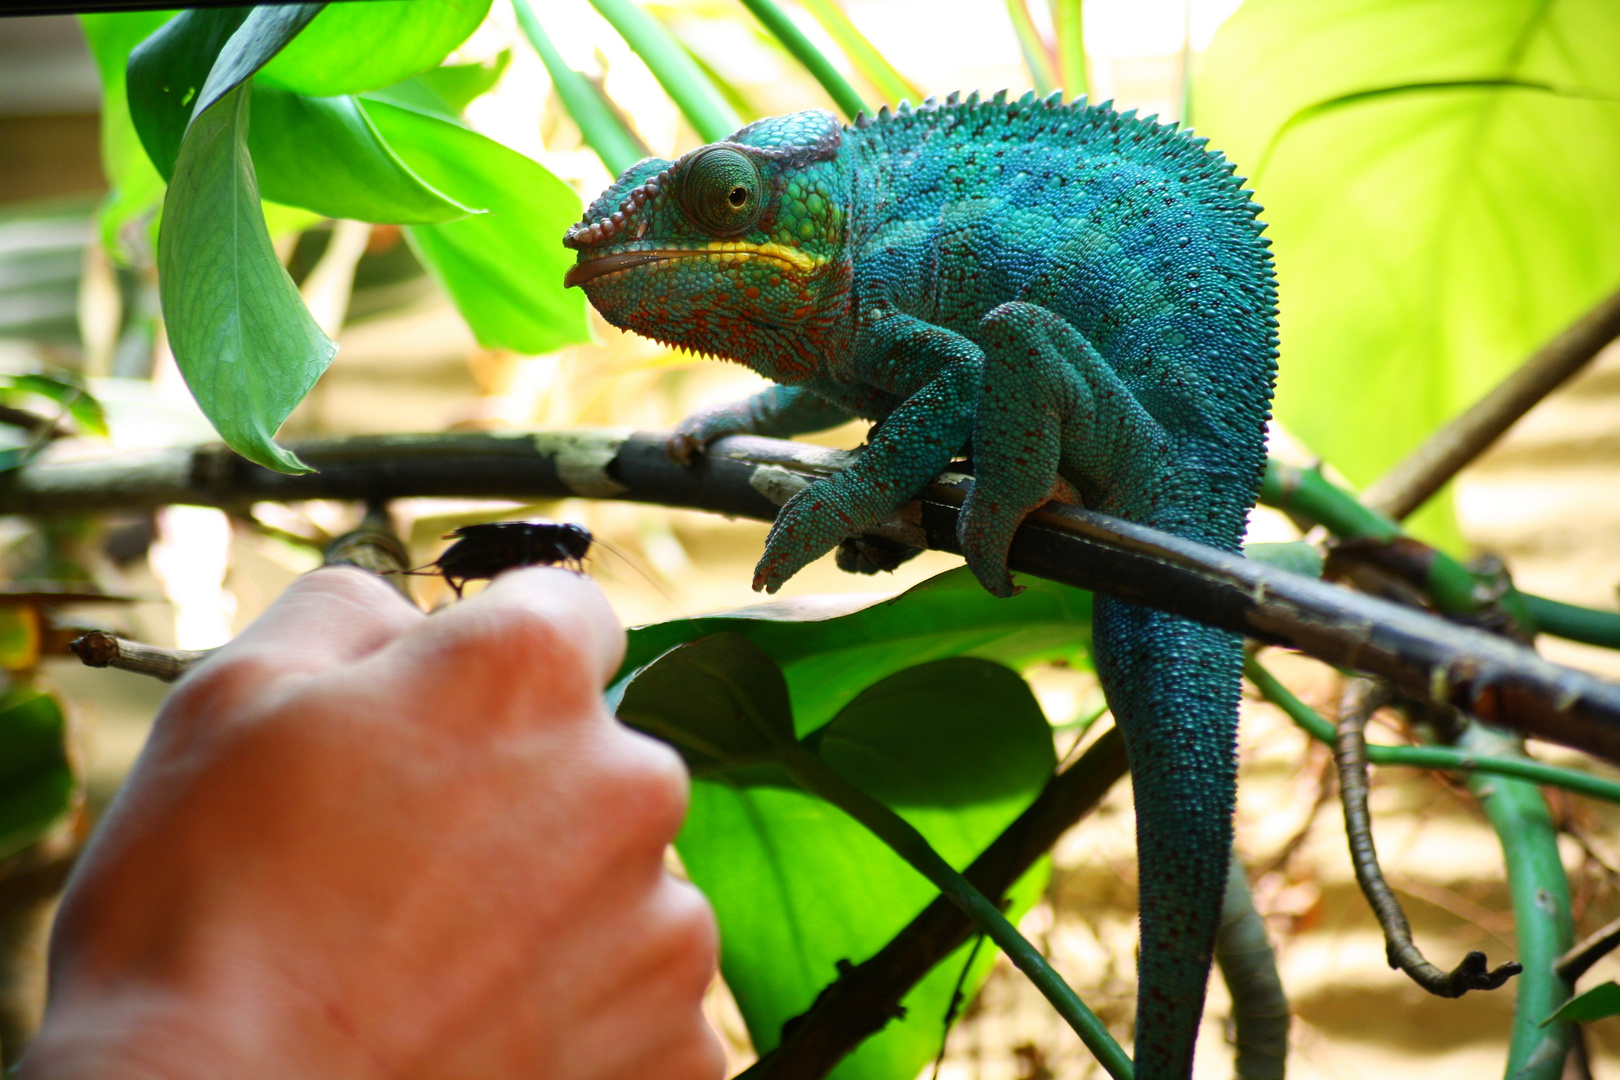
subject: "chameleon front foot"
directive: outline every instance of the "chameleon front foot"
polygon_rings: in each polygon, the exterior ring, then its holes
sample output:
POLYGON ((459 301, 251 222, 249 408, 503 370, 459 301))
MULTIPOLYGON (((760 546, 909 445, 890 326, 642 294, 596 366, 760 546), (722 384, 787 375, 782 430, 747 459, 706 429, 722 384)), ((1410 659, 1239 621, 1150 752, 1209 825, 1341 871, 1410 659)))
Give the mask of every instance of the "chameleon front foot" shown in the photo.
POLYGON ((780 510, 767 538, 764 553, 756 567, 751 588, 773 594, 794 575, 845 539, 874 523, 858 520, 839 505, 838 492, 831 482, 823 480, 813 483, 791 499, 780 510))

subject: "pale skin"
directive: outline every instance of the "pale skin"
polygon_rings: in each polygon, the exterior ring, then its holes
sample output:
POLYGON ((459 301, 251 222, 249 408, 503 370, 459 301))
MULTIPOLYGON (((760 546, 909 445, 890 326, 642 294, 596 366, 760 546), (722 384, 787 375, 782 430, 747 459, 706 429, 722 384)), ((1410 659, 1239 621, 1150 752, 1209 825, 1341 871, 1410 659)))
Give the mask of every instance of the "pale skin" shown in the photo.
POLYGON ((77 866, 52 939, 50 1003, 44 1026, 21 1065, 20 1080, 107 1080, 443 1078, 582 1080, 719 1080, 724 1055, 699 1010, 718 949, 712 913, 701 894, 665 871, 664 852, 686 812, 687 775, 672 750, 623 727, 604 710, 600 691, 623 657, 624 633, 591 582, 563 569, 508 572, 480 595, 428 618, 377 577, 340 567, 304 577, 234 642, 185 679, 166 702, 146 751, 77 866))

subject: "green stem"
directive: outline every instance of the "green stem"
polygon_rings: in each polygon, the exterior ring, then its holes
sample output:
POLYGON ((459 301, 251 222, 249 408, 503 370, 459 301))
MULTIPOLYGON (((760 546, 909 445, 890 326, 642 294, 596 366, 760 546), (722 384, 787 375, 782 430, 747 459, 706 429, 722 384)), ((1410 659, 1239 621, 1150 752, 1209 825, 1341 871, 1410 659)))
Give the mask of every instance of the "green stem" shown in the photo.
POLYGON ((1231 995, 1236 1077, 1240 1080, 1285 1080, 1291 1014, 1263 917, 1258 913, 1249 890, 1246 869, 1235 851, 1231 857, 1214 958, 1231 995))
MULTIPOLYGON (((1450 746, 1394 746, 1369 744, 1366 750, 1371 763, 1507 777, 1540 785, 1554 786, 1579 794, 1620 804, 1620 783, 1589 774, 1536 761, 1522 756, 1485 756, 1466 748, 1450 746)), ((1324 744, 1334 746, 1335 732, 1334 726, 1301 701, 1252 656, 1245 661, 1245 673, 1264 698, 1281 708, 1296 725, 1324 744)))
POLYGON ((1009 17, 1018 39, 1025 62, 1037 94, 1043 96, 1051 93, 1057 86, 1057 75, 1050 55, 1034 24, 1024 0, 1006 0, 1009 17))
POLYGON ((583 138, 612 174, 617 175, 636 162, 651 155, 648 149, 615 111, 596 84, 581 73, 567 65, 546 34, 527 0, 512 0, 520 28, 540 58, 564 107, 579 128, 583 138))
POLYGON ((1620 613, 1590 609, 1523 592, 1522 598, 1537 629, 1543 632, 1567 639, 1620 650, 1620 613))
MULTIPOLYGON (((1398 522, 1361 504, 1354 495, 1327 480, 1318 469, 1301 469, 1269 458, 1260 493, 1260 502, 1321 525, 1339 537, 1392 541, 1404 535, 1398 522)), ((1610 648, 1620 648, 1620 612, 1596 611, 1513 590, 1499 601, 1523 627, 1572 640, 1610 648)), ((1472 614, 1480 610, 1483 602, 1474 575, 1446 553, 1432 550, 1425 588, 1440 610, 1449 614, 1472 614)))
POLYGON ((848 119, 867 109, 867 104, 831 62, 772 0, 740 0, 760 22, 817 80, 848 119))
POLYGON ((631 0, 591 0, 592 5, 612 26, 641 59, 705 142, 720 141, 743 125, 740 118, 660 23, 631 0))
MULTIPOLYGON (((1468 779, 1469 790, 1477 797, 1503 848, 1515 920, 1519 961, 1524 969, 1517 982, 1515 1008, 1506 1073, 1507 1080, 1559 1080, 1573 1035, 1568 1022, 1541 1023, 1569 998, 1573 986, 1556 974, 1556 960, 1574 944, 1568 883, 1558 849, 1557 833, 1540 788, 1522 780, 1474 775, 1468 779)), ((1476 722, 1464 729, 1457 741, 1459 748, 1503 760, 1521 752, 1519 739, 1476 722)))
POLYGON ((1051 7, 1057 47, 1057 71, 1067 98, 1090 93, 1083 30, 1083 0, 1052 0, 1051 7))
POLYGON ((833 804, 866 827, 933 884, 996 943, 1058 1011, 1114 1080, 1129 1080, 1134 1076, 1132 1062, 1099 1019, 996 907, 934 850, 922 834, 883 804, 840 777, 813 752, 796 744, 780 746, 781 762, 798 785, 833 804))

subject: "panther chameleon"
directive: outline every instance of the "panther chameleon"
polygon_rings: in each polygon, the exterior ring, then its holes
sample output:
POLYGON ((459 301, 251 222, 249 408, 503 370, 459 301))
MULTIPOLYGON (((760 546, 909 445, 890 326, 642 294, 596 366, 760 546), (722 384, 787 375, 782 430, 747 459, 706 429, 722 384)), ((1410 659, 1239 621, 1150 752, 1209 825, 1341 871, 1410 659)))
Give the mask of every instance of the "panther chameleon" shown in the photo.
MULTIPOLYGON (((672 345, 740 362, 776 383, 744 402, 700 412, 678 426, 669 452, 687 463, 713 439, 738 432, 785 437, 861 418, 876 422, 855 465, 805 488, 779 511, 753 582, 769 592, 845 538, 887 520, 958 456, 969 453, 976 482, 960 516, 959 539, 970 569, 993 595, 1015 592, 1006 559, 1013 534, 1029 512, 1054 496, 1235 552, 1260 480, 1277 353, 1275 274, 1256 206, 1224 157, 1184 131, 1102 105, 1002 94, 886 109, 846 126, 822 110, 764 119, 673 161, 647 159, 631 167, 589 207, 563 241, 579 253, 565 283, 580 286, 608 322, 672 345)), ((1141 943, 1135 1061, 1140 1080, 1183 1080, 1190 1072, 1231 847, 1241 643, 1233 634, 1108 597, 1096 598, 1093 634, 1096 669, 1127 744, 1137 817, 1141 943)))

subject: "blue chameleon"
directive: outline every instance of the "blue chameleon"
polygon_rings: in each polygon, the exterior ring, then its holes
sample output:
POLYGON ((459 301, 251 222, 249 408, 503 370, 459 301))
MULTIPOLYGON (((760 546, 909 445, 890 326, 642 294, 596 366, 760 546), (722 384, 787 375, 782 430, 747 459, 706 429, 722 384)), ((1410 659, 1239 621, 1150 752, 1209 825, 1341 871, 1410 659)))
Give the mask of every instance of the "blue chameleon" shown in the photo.
MULTIPOLYGON (((971 95, 841 124, 820 110, 761 120, 673 162, 649 158, 625 171, 564 238, 579 257, 567 276, 611 323, 666 343, 743 363, 776 384, 745 401, 688 417, 671 438, 670 453, 687 462, 714 438, 739 432, 785 437, 863 418, 875 423, 857 464, 807 487, 780 510, 753 582, 770 592, 841 541, 890 517, 960 454, 971 454, 976 482, 960 517, 959 540, 973 574, 996 596, 1017 591, 1006 564, 1010 540, 1026 514, 1053 497, 1236 552, 1258 486, 1277 355, 1275 277, 1258 210, 1228 162, 1189 134, 1100 105, 971 95)), ((1182 1080, 1190 1075, 1231 845, 1241 644, 1234 634, 1102 596, 1094 611, 1095 665, 1129 750, 1138 828, 1141 948, 1135 1058, 1140 1080, 1182 1080)))

